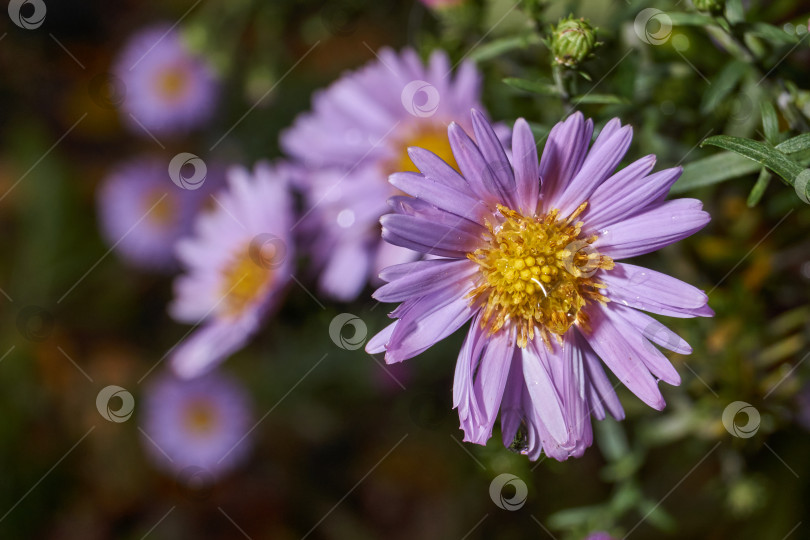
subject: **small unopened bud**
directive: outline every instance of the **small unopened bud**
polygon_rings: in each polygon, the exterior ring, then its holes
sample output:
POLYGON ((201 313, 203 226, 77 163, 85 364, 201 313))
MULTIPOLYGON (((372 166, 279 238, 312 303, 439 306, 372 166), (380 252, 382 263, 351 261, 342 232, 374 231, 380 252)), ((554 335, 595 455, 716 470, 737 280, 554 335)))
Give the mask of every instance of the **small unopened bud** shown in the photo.
POLYGON ((592 55, 594 50, 599 44, 596 40, 596 30, 589 22, 582 18, 578 19, 571 17, 561 20, 552 31, 550 46, 553 57, 553 64, 574 68, 592 55))
POLYGON ((722 12, 725 6, 725 0, 693 0, 694 7, 700 11, 709 12, 717 14, 722 12))

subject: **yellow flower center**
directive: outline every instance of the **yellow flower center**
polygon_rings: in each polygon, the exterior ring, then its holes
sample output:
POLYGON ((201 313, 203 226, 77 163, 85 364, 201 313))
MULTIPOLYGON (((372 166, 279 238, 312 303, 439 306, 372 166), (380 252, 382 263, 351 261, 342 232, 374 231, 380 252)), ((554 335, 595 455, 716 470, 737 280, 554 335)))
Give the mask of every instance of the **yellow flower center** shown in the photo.
POLYGON ((268 265, 264 264, 262 260, 255 260, 250 246, 245 246, 245 249, 238 252, 231 262, 227 265, 223 271, 222 294, 224 298, 222 302, 224 315, 237 316, 254 302, 262 297, 272 283, 273 273, 268 265))
POLYGON ((431 151, 451 166, 458 170, 458 166, 454 158, 447 133, 447 127, 441 122, 427 122, 411 130, 405 136, 397 139, 394 143, 397 157, 389 161, 385 168, 387 173, 406 171, 413 172, 420 172, 411 161, 407 151, 408 147, 420 147, 431 151))
POLYGON ((597 237, 580 238, 583 222, 572 223, 588 204, 584 203, 565 220, 558 220, 556 209, 543 216, 525 216, 498 204, 498 211, 504 219, 497 227, 488 223, 488 244, 467 256, 480 266, 480 277, 477 288, 470 293, 473 300, 485 303, 481 328, 489 328, 490 334, 497 332, 508 322, 517 325, 517 339, 519 347, 525 347, 537 330, 549 346, 549 332, 559 339, 575 322, 587 329, 587 315, 581 310, 589 300, 608 301, 599 291, 604 285, 590 278, 597 269, 613 269, 614 263, 610 257, 598 253, 591 246, 597 237))
POLYGON ((200 399, 192 402, 186 408, 184 416, 185 426, 189 432, 200 435, 204 435, 209 433, 217 426, 217 416, 216 411, 212 405, 204 400, 200 399))
POLYGON ((160 226, 169 226, 175 221, 177 208, 171 194, 159 189, 151 192, 145 197, 143 202, 144 212, 148 212, 149 219, 154 223, 160 226))
POLYGON ((171 67, 162 71, 157 78, 157 88, 161 95, 169 101, 178 101, 185 96, 188 85, 188 77, 184 70, 171 67))

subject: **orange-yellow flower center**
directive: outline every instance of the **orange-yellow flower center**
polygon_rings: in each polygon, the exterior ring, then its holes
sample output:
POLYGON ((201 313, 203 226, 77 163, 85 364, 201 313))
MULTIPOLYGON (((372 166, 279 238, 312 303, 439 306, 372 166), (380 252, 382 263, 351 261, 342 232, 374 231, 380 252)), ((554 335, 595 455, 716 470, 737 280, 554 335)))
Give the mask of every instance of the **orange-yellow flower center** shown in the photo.
POLYGON ((222 276, 223 314, 233 316, 238 315, 255 302, 263 297, 273 280, 273 273, 271 268, 260 260, 254 260, 254 254, 249 245, 237 252, 235 256, 223 270, 222 276))
POLYGON ((196 434, 203 435, 209 433, 216 427, 217 421, 217 416, 216 411, 212 405, 205 400, 199 399, 188 404, 184 412, 184 423, 189 432, 196 434))
POLYGON ((189 81, 187 73, 184 70, 171 67, 162 71, 157 77, 156 85, 159 92, 167 101, 178 101, 185 96, 189 81))
POLYGON ((537 330, 548 345, 550 332, 559 338, 575 323, 587 328, 587 318, 582 309, 589 300, 608 301, 599 291, 605 286, 590 277, 599 269, 613 269, 614 263, 610 257, 598 253, 591 246, 597 236, 581 238, 582 222, 571 223, 588 206, 585 202, 565 220, 558 220, 558 211, 554 210, 543 216, 525 216, 498 204, 503 221, 496 225, 488 224, 488 243, 467 256, 480 266, 478 287, 470 294, 474 301, 481 301, 484 305, 482 327, 496 333, 508 322, 517 326, 518 346, 525 347, 537 330))
POLYGON ((156 224, 160 226, 169 226, 175 221, 177 208, 175 202, 172 198, 171 194, 159 189, 147 194, 143 201, 144 212, 148 212, 149 219, 156 224))
POLYGON ((422 125, 408 130, 406 135, 395 139, 393 146, 396 156, 385 167, 387 173, 404 171, 419 172, 411 160, 406 149, 410 147, 420 147, 431 151, 454 168, 458 169, 449 141, 447 133, 447 126, 441 122, 433 121, 423 121, 422 125))

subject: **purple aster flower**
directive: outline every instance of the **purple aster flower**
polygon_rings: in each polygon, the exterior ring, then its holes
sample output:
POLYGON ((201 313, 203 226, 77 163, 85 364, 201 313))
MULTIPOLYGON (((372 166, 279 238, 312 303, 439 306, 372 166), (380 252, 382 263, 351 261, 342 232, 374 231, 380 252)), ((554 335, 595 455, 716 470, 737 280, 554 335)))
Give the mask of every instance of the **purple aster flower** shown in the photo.
POLYGON ((161 24, 143 30, 133 35, 120 53, 113 67, 113 74, 124 84, 125 98, 120 106, 124 121, 137 133, 143 133, 143 127, 155 134, 171 134, 184 131, 200 125, 211 117, 218 90, 218 84, 215 74, 203 58, 189 49, 179 32, 166 25, 161 24))
POLYGON ((288 192, 288 180, 292 170, 285 165, 272 166, 260 162, 251 174, 242 167, 231 168, 227 173, 229 188, 217 196, 219 203, 215 209, 198 217, 195 226, 195 236, 179 241, 176 254, 187 272, 175 281, 175 299, 168 310, 176 320, 202 325, 172 351, 173 368, 182 376, 192 377, 208 369, 242 347, 267 315, 279 302, 282 292, 290 278, 293 255, 289 233, 291 225, 291 204, 288 192))
POLYGON ((167 163, 155 157, 141 157, 120 165, 104 180, 97 193, 97 206, 102 237, 129 263, 140 268, 155 270, 172 270, 176 265, 174 249, 176 241, 190 233, 195 213, 210 200, 210 192, 223 184, 223 175, 220 167, 212 166, 201 189, 184 190, 174 184, 168 174, 167 163))
POLYGON ((417 255, 410 251, 382 242, 379 235, 378 217, 390 211, 385 201, 397 192, 384 180, 394 171, 415 170, 407 151, 407 147, 416 146, 430 149, 454 167, 455 163, 446 135, 447 126, 454 121, 469 128, 468 110, 480 107, 480 76, 472 62, 463 62, 454 74, 447 53, 435 50, 426 66, 412 49, 407 49, 398 54, 389 49, 382 49, 377 60, 356 71, 347 74, 313 97, 313 111, 300 115, 293 126, 281 135, 281 143, 284 149, 311 171, 302 182, 312 234, 311 250, 316 266, 322 267, 319 284, 321 291, 335 299, 347 301, 356 298, 370 278, 386 266, 415 259, 417 255))
POLYGON ((148 456, 155 465, 170 472, 179 473, 192 467, 200 467, 212 476, 217 477, 244 461, 251 447, 250 440, 245 437, 249 432, 252 420, 251 408, 247 392, 236 380, 217 372, 210 372, 204 376, 189 380, 179 379, 170 375, 164 375, 148 387, 144 397, 142 416, 142 442, 148 456))
POLYGON ((686 342, 640 310, 678 317, 712 316, 705 293, 670 276, 615 260, 646 254, 686 237, 702 228, 711 219, 695 199, 663 200, 680 173, 679 167, 651 174, 656 158, 649 155, 613 174, 630 145, 632 130, 615 119, 608 122, 589 150, 594 125, 578 113, 552 128, 538 165, 536 145, 527 123, 519 118, 512 133, 512 163, 483 115, 473 110, 472 118, 477 144, 455 123, 447 129, 460 174, 430 151, 411 148, 411 156, 422 173, 402 172, 391 175, 391 184, 413 197, 397 196, 390 200, 395 213, 382 217, 383 237, 393 244, 442 258, 408 263, 387 268, 380 276, 387 282, 373 296, 381 302, 403 302, 390 316, 398 319, 367 343, 368 353, 384 352, 387 363, 399 362, 419 354, 473 319, 457 362, 453 392, 466 442, 487 443, 499 410, 504 444, 537 458, 542 451, 558 460, 581 455, 592 440, 590 413, 602 420, 606 411, 619 420, 625 415, 601 363, 648 405, 660 410, 666 405, 657 384, 659 379, 676 386, 681 380, 670 362, 651 342, 685 355, 692 351, 686 342))

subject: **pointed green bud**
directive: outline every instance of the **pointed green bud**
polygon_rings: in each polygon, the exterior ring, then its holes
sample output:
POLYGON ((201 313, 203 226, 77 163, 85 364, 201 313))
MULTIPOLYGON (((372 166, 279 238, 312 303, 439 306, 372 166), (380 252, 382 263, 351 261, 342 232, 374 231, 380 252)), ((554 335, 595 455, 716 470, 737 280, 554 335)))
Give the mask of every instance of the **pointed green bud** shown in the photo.
POLYGON ((552 63, 556 65, 560 65, 571 68, 577 67, 582 62, 592 56, 594 49, 601 44, 596 41, 596 29, 584 18, 577 19, 570 16, 560 20, 556 27, 552 28, 552 33, 550 43, 550 48, 553 56, 552 63))
POLYGON ((725 4, 725 0, 693 0, 694 7, 699 11, 710 12, 715 14, 719 14, 724 10, 725 4))

